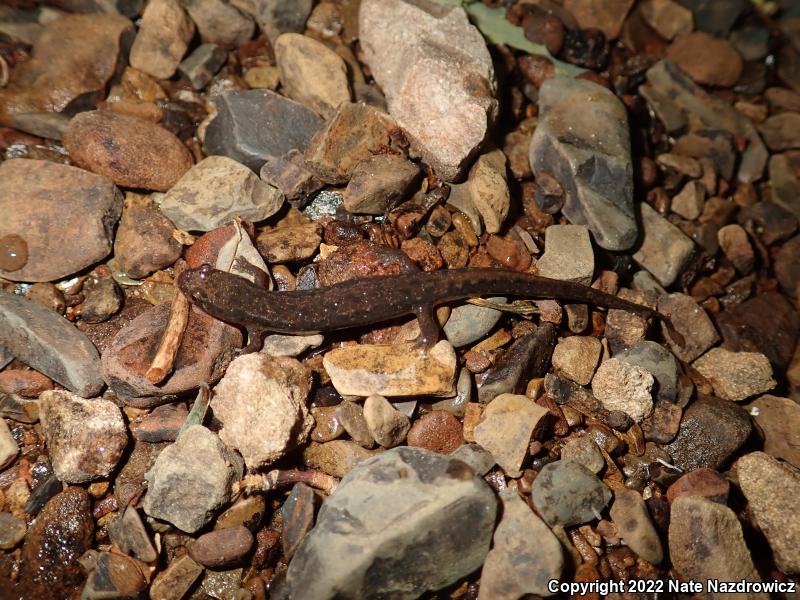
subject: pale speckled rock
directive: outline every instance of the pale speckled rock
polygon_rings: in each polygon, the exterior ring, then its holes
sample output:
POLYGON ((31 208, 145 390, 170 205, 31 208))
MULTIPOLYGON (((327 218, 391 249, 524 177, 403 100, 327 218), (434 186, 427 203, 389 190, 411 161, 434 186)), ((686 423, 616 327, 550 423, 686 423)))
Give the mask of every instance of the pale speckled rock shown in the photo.
POLYGON ((640 493, 635 490, 624 488, 614 490, 614 500, 610 509, 611 520, 617 526, 617 530, 624 543, 643 559, 653 564, 659 564, 663 559, 663 551, 658 533, 651 519, 646 505, 640 493))
POLYGON ((545 252, 536 264, 540 276, 586 284, 590 284, 594 273, 594 254, 588 230, 583 225, 550 225, 545 231, 545 252))
POLYGON ((335 598, 391 597, 400 600, 410 600, 430 591, 440 589, 460 579, 480 567, 489 549, 498 504, 491 489, 463 463, 423 449, 400 447, 366 460, 350 471, 320 509, 315 527, 307 534, 290 564, 286 579, 292 600, 329 600, 335 598), (438 531, 446 531, 448 535, 431 535, 438 531))
POLYGON ((632 258, 643 268, 652 274, 661 285, 668 286, 672 284, 682 272, 688 263, 694 251, 694 243, 689 238, 646 203, 642 202, 640 206, 643 235, 641 243, 632 258))
POLYGON ((652 374, 655 380, 654 394, 658 400, 674 402, 677 395, 678 363, 673 354, 658 343, 650 341, 642 341, 618 353, 614 357, 624 362, 641 367, 652 374))
POLYGON ((532 500, 537 511, 550 526, 561 525, 565 527, 584 523, 600 518, 600 513, 612 498, 612 491, 584 466, 576 462, 560 460, 544 466, 534 481, 531 493, 532 500))
POLYGON ((474 428, 474 440, 491 453, 500 467, 511 477, 518 477, 521 473, 520 468, 526 456, 533 431, 544 415, 548 414, 548 410, 540 406, 524 395, 503 393, 495 397, 485 408, 480 423, 474 428))
POLYGON ((789 398, 779 397, 767 394, 762 396, 748 405, 750 416, 764 437, 764 452, 775 458, 789 462, 795 467, 800 469, 800 404, 789 398))
POLYGON ((592 392, 607 410, 618 410, 628 414, 635 422, 640 422, 652 412, 653 406, 651 390, 654 383, 653 375, 641 367, 613 358, 602 363, 598 369, 592 381, 592 392))
POLYGON ((355 466, 362 461, 376 454, 376 450, 368 450, 351 440, 333 440, 323 443, 312 442, 304 448, 302 453, 304 463, 308 466, 322 471, 332 476, 341 478, 355 466))
POLYGON ((775 560, 778 567, 787 574, 800 573, 800 523, 796 517, 797 500, 800 495, 800 472, 782 463, 762 452, 753 452, 742 457, 736 463, 736 471, 739 485, 748 501, 756 523, 763 532, 775 554, 775 560))
POLYGON ((311 374, 299 361, 289 358, 273 358, 261 353, 253 353, 238 357, 231 362, 224 376, 214 389, 214 396, 211 404, 215 417, 223 424, 218 436, 228 445, 238 450, 244 458, 248 468, 252 469, 267 465, 281 457, 289 450, 305 441, 313 426, 313 421, 306 406, 307 397, 311 388, 311 374))
POLYGON ((174 74, 187 49, 195 30, 194 23, 181 7, 178 0, 151 0, 144 10, 140 27, 130 52, 130 65, 158 79, 167 79, 174 74))
POLYGON ((11 432, 5 419, 0 418, 0 470, 11 464, 19 452, 19 448, 11 433, 11 432))
POLYGON ((777 383, 772 376, 772 368, 767 357, 757 352, 734 352, 721 348, 713 348, 694 362, 693 367, 704 377, 709 380, 717 396, 726 400, 741 401, 754 395, 766 392, 775 387, 777 383))
POLYGON ((390 0, 366 0, 361 3, 359 14, 359 35, 365 58, 375 79, 385 93, 390 113, 405 131, 414 149, 445 180, 450 181, 458 177, 469 159, 484 139, 489 125, 497 110, 497 102, 494 97, 496 85, 492 61, 483 37, 469 22, 463 7, 443 6, 429 2, 413 2, 390 0))
POLYGON ((390 448, 401 444, 405 439, 410 427, 410 421, 409 417, 395 409, 383 396, 373 394, 364 401, 363 415, 370 433, 377 443, 386 448, 390 448))
POLYGON ((452 184, 448 203, 458 208, 470 218, 478 235, 484 229, 490 233, 496 233, 500 231, 510 209, 510 194, 507 181, 507 158, 501 150, 496 149, 479 156, 470 170, 467 179, 463 184, 452 184), (474 222, 477 215, 479 222, 474 222))
POLYGON ((553 595, 548 588, 548 581, 560 578, 564 564, 564 557, 560 542, 545 523, 536 515, 520 497, 516 489, 508 488, 500 492, 503 509, 502 517, 494 533, 492 548, 486 557, 481 574, 479 600, 516 600, 528 594, 543 596, 553 595))
MULTIPOLYGON (((484 337, 497 323, 502 316, 502 312, 494 309, 468 304, 463 304, 453 308, 447 321, 443 327, 443 331, 449 342, 456 348, 468 345, 484 337)), ((499 304, 507 304, 507 297, 490 297, 486 300, 499 304)))
POLYGON ((274 43, 275 58, 280 71, 283 94, 306 106, 324 118, 330 118, 342 102, 350 102, 351 96, 347 67, 343 59, 335 52, 317 40, 297 33, 284 33, 274 43))
POLYGON ((553 367, 562 375, 580 385, 588 385, 591 381, 602 352, 602 345, 597 338, 586 336, 570 336, 559 340, 553 353, 552 360, 553 367))
POLYGON ((595 474, 599 473, 606 464, 597 444, 592 436, 588 435, 584 435, 579 437, 573 437, 562 447, 560 456, 562 460, 574 461, 582 465, 591 472, 595 474))
POLYGON ((258 176, 245 166, 225 156, 209 156, 190 169, 166 194, 157 199, 160 209, 177 227, 187 230, 209 231, 229 223, 237 216, 253 222, 262 221, 279 210, 283 203, 283 196, 280 191, 260 180, 258 176))
POLYGON ((81 483, 108 476, 121 458, 128 440, 127 431, 120 409, 111 401, 100 399, 86 400, 66 391, 44 391, 40 397, 40 417, 46 443, 55 473, 61 481, 69 483, 81 483))
POLYGON ((323 358, 323 365, 338 393, 344 396, 368 396, 375 394, 386 396, 450 395, 453 390, 457 362, 453 347, 447 341, 441 341, 427 351, 412 343, 387 346, 373 345, 346 346, 329 351, 323 358))
MULTIPOLYGON (((682 580, 704 580, 735 581, 744 580, 754 582, 761 581, 744 540, 740 523, 734 512, 728 507, 698 496, 681 496, 672 503, 669 528, 669 554, 673 565, 682 580)), ((741 598, 741 594, 712 593, 707 596, 714 600, 741 598)), ((768 593, 752 593, 747 596, 748 600, 768 600, 768 593)))

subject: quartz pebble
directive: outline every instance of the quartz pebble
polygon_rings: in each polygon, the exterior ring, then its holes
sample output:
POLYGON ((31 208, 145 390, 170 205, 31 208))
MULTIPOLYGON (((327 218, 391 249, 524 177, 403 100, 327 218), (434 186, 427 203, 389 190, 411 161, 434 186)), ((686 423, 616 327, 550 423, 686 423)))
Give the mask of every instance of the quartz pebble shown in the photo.
POLYGON ((588 385, 591 381, 602 352, 602 345, 597 338, 585 336, 572 336, 560 339, 554 350, 552 358, 553 367, 557 370, 559 374, 581 385, 588 385))
POLYGON ((173 264, 179 258, 182 247, 173 235, 175 228, 171 221, 156 208, 149 198, 128 193, 125 199, 125 204, 114 241, 114 255, 121 270, 128 276, 134 279, 145 277, 158 270, 173 264))
POLYGON ((5 419, 0 418, 0 470, 4 469, 11 464, 19 453, 19 449, 17 444, 13 437, 5 419))
POLYGON ((800 404, 790 399, 767 394, 760 397, 748 405, 749 412, 756 426, 763 436, 764 440, 764 452, 774 458, 787 461, 797 468, 800 468, 800 404))
POLYGON ((394 408, 383 396, 372 394, 365 400, 363 412, 367 427, 374 440, 383 447, 390 448, 401 444, 405 439, 410 427, 410 421, 408 417, 394 408))
POLYGON ((719 336, 712 322, 707 314, 690 296, 680 293, 671 293, 659 299, 658 308, 659 312, 669 318, 673 328, 682 336, 682 340, 673 339, 667 327, 662 324, 662 330, 672 353, 681 361, 690 362, 696 359, 712 346, 719 341, 719 336))
POLYGON ((248 468, 254 469, 268 464, 278 459, 295 446, 305 441, 313 426, 313 421, 306 407, 306 402, 311 386, 311 375, 305 367, 293 358, 273 358, 260 353, 253 353, 238 357, 231 362, 222 380, 217 384, 211 406, 217 419, 221 422, 220 439, 229 446, 238 450, 243 456, 248 468))
POLYGON ((142 14, 142 21, 137 35, 130 52, 130 65, 158 79, 167 79, 174 74, 187 49, 195 30, 194 24, 181 6, 179 0, 151 0, 142 14))
POLYGON ((580 225, 550 225, 545 232, 545 252, 537 263, 539 274, 545 277, 590 285, 594 272, 594 255, 588 230, 580 225))
POLYGON ((656 342, 648 341, 642 341, 618 353, 614 357, 624 362, 641 367, 653 375, 655 382, 653 393, 656 399, 668 402, 674 402, 678 392, 677 386, 679 367, 674 355, 668 350, 656 342))
POLYGON ((565 527, 585 523, 600 517, 600 513, 612 498, 612 491, 580 463, 572 461, 559 460, 544 466, 534 481, 531 493, 532 500, 537 511, 550 526, 560 525, 565 527))
POLYGON ((661 285, 668 286, 672 284, 682 272, 688 263, 694 251, 694 244, 689 238, 646 203, 642 203, 640 207, 643 236, 641 244, 633 255, 633 259, 643 268, 650 272, 661 285))
POLYGON ((374 594, 395 597, 415 597, 451 584, 480 567, 489 549, 497 509, 495 496, 487 484, 473 474, 464 463, 420 448, 401 447, 390 450, 363 462, 350 471, 320 509, 316 525, 308 534, 290 564, 286 579, 291 597, 296 600, 307 600, 333 597, 334 593, 350 597, 364 597, 374 594), (392 547, 393 561, 384 560, 384 548, 392 547), (431 531, 448 531, 448 536, 431 536, 431 531), (343 514, 351 525, 343 528, 343 514))
POLYGON ((44 391, 40 398, 40 417, 45 438, 54 470, 59 479, 68 483, 80 483, 108 476, 121 458, 128 441, 127 431, 120 409, 111 401, 100 399, 85 400, 68 391, 44 391))
POLYGON ((248 528, 240 525, 240 526, 214 530, 199 537, 189 548, 189 555, 198 563, 204 566, 216 569, 237 562, 247 554, 253 545, 254 540, 253 535, 248 528))
POLYGON ((651 392, 654 382, 654 376, 641 367, 613 358, 602 363, 598 369, 592 381, 592 390, 595 396, 608 411, 618 410, 626 413, 637 423, 641 421, 652 412, 653 405, 651 392))
POLYGON ((766 392, 775 387, 776 382, 772 377, 772 369, 768 359, 762 353, 744 352, 732 352, 723 348, 713 348, 693 363, 693 367, 704 377, 709 380, 717 396, 726 400, 741 401, 754 395, 766 392))

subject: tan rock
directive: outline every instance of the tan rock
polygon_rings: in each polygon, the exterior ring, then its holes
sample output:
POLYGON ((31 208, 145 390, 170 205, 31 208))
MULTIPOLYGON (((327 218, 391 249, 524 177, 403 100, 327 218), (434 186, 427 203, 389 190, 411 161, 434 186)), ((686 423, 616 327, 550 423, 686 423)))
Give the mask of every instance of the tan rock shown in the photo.
POLYGON ((711 383, 717 396, 726 400, 741 401, 747 398, 770 390, 777 384, 772 375, 772 367, 766 356, 757 352, 734 352, 721 348, 713 348, 693 363, 693 367, 711 383))
POLYGON ((666 58, 676 64, 692 78, 696 83, 727 87, 735 84, 742 74, 743 64, 741 56, 727 40, 716 38, 702 31, 697 31, 679 38, 667 48, 666 58))
POLYGON ((193 22, 181 7, 178 0, 150 0, 143 13, 140 28, 130 52, 130 65, 158 79, 167 79, 175 73, 183 57, 194 34, 195 27, 193 22))
POLYGON ((303 462, 308 466, 320 470, 329 475, 341 478, 357 464, 375 454, 375 450, 368 450, 350 440, 334 440, 321 444, 313 442, 303 449, 303 462))
POLYGON ((377 443, 386 448, 390 448, 401 444, 405 439, 410 427, 410 421, 409 417, 397 410, 382 396, 373 394, 364 401, 363 413, 369 432, 377 443))
POLYGON ((572 336, 560 339, 553 353, 552 362, 554 367, 564 376, 581 385, 589 385, 598 363, 602 350, 602 345, 597 338, 586 336, 572 336))

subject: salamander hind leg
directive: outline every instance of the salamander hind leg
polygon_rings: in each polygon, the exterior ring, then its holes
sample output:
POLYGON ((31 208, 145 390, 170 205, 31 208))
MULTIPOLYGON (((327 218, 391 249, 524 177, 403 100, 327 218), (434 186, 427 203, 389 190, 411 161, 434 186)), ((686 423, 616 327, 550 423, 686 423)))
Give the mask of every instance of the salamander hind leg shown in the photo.
POLYGON ((247 329, 247 336, 248 342, 246 346, 238 351, 236 355, 250 354, 248 353, 258 352, 263 348, 264 340, 268 330, 260 329, 247 329))
POLYGON ((415 341, 417 345, 427 350, 433 347, 439 341, 439 327, 434 316, 434 307, 431 305, 420 305, 414 308, 414 312, 418 320, 420 330, 420 334, 415 341))

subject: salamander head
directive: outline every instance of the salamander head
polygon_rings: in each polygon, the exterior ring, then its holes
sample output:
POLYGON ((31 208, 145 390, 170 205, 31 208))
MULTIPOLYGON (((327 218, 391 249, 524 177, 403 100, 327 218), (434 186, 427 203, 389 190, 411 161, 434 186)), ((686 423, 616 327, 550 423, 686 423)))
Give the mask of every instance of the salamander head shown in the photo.
POLYGON ((210 264, 203 264, 202 266, 184 271, 178 278, 178 287, 192 302, 204 309, 217 305, 222 301, 221 293, 225 288, 218 280, 218 274, 223 273, 215 269, 210 264))

